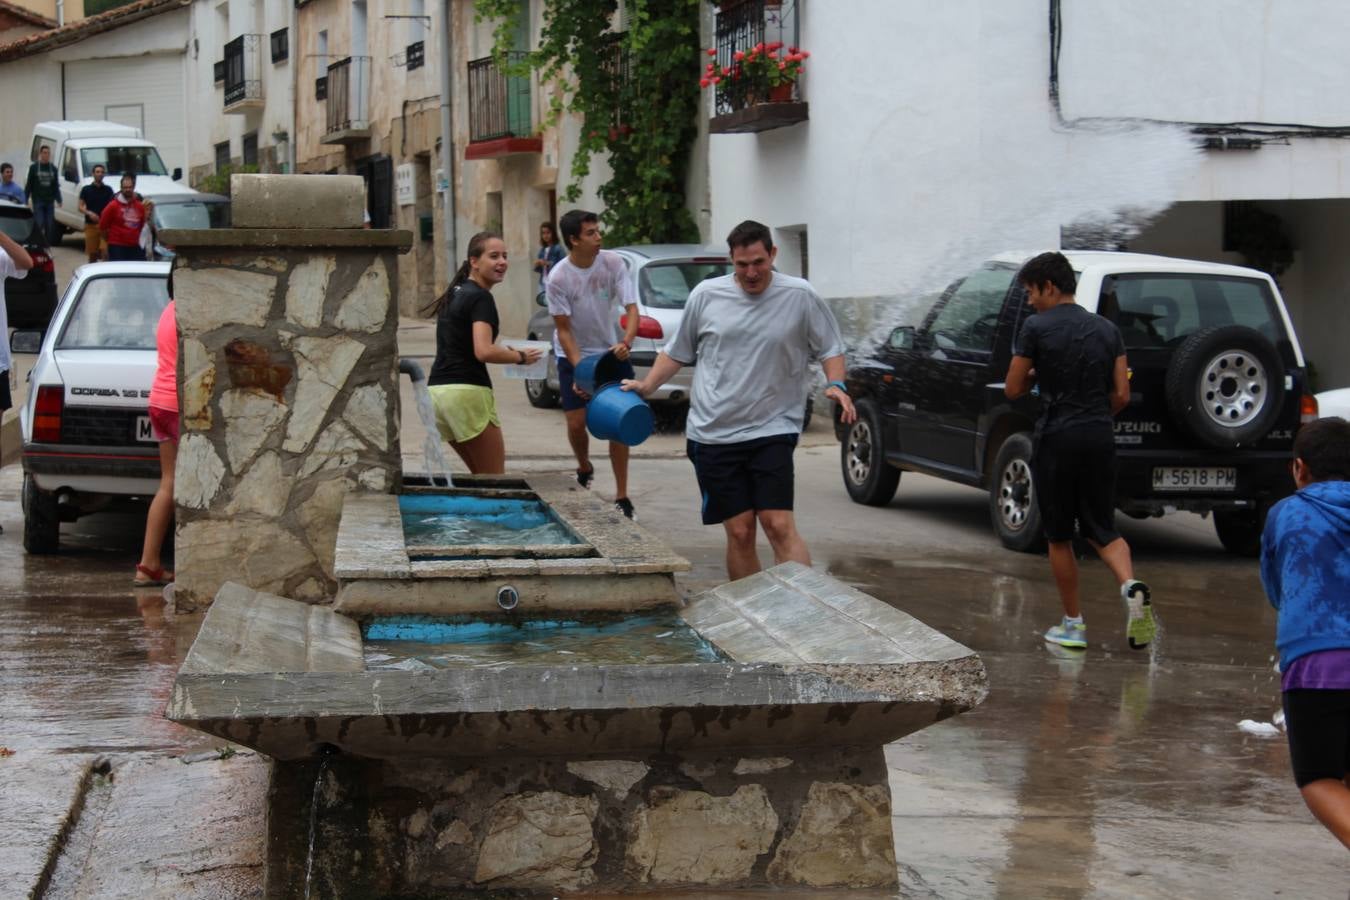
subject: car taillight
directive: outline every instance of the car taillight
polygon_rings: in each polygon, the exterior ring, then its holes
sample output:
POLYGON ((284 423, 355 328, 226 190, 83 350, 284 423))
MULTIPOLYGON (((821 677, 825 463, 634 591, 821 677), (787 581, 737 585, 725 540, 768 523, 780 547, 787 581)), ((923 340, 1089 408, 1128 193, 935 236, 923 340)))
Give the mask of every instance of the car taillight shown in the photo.
POLYGON ((1318 402, 1315 396, 1311 394, 1306 393, 1302 395, 1300 406, 1300 423, 1305 424, 1319 418, 1319 407, 1318 402))
POLYGON ((40 251, 30 251, 29 254, 33 263, 32 269, 47 273, 54 273, 54 263, 52 257, 40 251))
MULTIPOLYGON (((663 330, 658 320, 652 317, 644 316, 640 316, 638 325, 637 336, 642 338, 657 339, 662 339, 664 335, 663 330)), ((621 317, 620 324, 623 328, 627 328, 627 316, 626 314, 621 317)))
POLYGON ((40 386, 35 401, 32 440, 39 443, 59 443, 61 438, 61 422, 64 398, 64 386, 40 386))

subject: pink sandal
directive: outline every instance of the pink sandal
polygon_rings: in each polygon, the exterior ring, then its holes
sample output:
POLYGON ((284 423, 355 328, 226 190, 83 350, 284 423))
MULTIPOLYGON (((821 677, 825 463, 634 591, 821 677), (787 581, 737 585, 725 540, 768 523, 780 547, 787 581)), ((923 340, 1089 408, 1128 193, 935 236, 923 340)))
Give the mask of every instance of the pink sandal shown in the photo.
POLYGON ((175 574, 162 568, 153 569, 138 563, 136 567, 137 576, 133 580, 133 587, 159 587, 172 582, 175 574))

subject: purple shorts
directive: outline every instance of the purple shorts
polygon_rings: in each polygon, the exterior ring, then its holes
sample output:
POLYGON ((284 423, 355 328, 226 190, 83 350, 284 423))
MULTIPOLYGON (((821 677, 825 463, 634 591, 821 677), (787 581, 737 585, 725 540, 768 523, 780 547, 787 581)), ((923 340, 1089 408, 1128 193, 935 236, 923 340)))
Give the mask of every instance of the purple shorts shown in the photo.
POLYGON ((149 414, 151 429, 156 441, 161 442, 171 441, 177 443, 179 439, 179 416, 178 411, 153 406, 149 408, 149 414))

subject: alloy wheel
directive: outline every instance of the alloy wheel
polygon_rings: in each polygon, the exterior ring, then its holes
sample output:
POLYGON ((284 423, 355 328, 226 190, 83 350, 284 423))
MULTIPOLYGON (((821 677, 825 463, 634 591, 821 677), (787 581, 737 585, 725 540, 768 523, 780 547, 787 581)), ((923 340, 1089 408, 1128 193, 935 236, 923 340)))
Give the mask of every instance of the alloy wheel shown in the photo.
POLYGON ((1005 527, 1012 531, 1018 531, 1025 526, 1031 509, 1032 491, 1031 471, 1026 459, 1014 458, 1005 466, 1000 478, 998 508, 1000 517, 1005 527))
POLYGON ((866 482, 871 470, 871 463, 873 452, 873 438, 869 421, 860 417, 851 427, 847 435, 848 446, 847 469, 850 480, 860 486, 866 482))
POLYGON ((1199 406, 1213 423, 1228 428, 1237 428, 1247 425, 1261 414, 1270 392, 1270 375, 1260 360, 1252 353, 1237 349, 1220 351, 1202 369, 1198 386, 1199 406))

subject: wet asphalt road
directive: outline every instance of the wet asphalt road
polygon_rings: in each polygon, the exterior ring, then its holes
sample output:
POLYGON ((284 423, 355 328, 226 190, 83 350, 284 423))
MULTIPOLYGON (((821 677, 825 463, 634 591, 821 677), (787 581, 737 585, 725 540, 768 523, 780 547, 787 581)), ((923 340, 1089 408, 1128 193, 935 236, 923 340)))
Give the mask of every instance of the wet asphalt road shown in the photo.
MULTIPOLYGON (((1120 524, 1134 549, 1138 574, 1153 585, 1165 632, 1151 653, 1131 652, 1124 643, 1122 612, 1104 566, 1085 562, 1083 584, 1091 648, 1076 657, 1052 654, 1039 635, 1060 614, 1045 558, 1005 552, 992 536, 982 493, 907 473, 891 506, 877 510, 850 503, 840 484, 836 448, 818 426, 798 454, 798 518, 819 567, 951 635, 982 654, 992 690, 982 707, 888 747, 903 897, 1256 897, 1345 898, 1350 889, 1350 856, 1308 815, 1292 783, 1284 740, 1243 734, 1240 719, 1268 720, 1279 705, 1278 678, 1272 670, 1275 618, 1261 591, 1256 564, 1224 554, 1209 523, 1192 516, 1120 524)), ((19 468, 0 471, 0 744, 22 757, 92 752, 117 760, 184 754, 216 744, 160 718, 177 665, 185 654, 200 618, 166 613, 158 594, 129 586, 141 539, 141 514, 104 515, 63 527, 63 551, 55 557, 26 557, 20 545, 19 468)), ((640 518, 695 564, 683 585, 693 592, 723 581, 720 530, 697 523, 698 498, 689 464, 671 451, 634 459, 632 493, 640 518)), ((530 469, 564 469, 560 413, 526 407, 514 383, 498 391, 509 445, 530 469)), ((597 460, 596 493, 613 495, 607 467, 597 460)))
MULTIPOLYGON (((1122 525, 1135 547, 1139 573, 1153 582, 1166 631, 1153 654, 1126 649, 1122 618, 1103 567, 1087 563, 1083 577, 1091 649, 1070 658, 1051 654, 1038 635, 1058 614, 1045 559, 1002 551, 989 532, 980 493, 908 475, 889 509, 859 508, 842 495, 832 447, 799 452, 799 509, 816 564, 874 596, 904 609, 979 651, 989 668, 991 693, 982 707, 890 746, 896 834, 905 897, 1345 897, 1350 885, 1350 859, 1304 810, 1290 779, 1284 739, 1248 736, 1237 729, 1239 719, 1269 719, 1279 703, 1278 680, 1271 667, 1274 616, 1262 595, 1254 563, 1225 556, 1206 523, 1192 517, 1122 525)), ((198 621, 195 617, 165 615, 158 595, 128 586, 141 532, 137 516, 107 516, 65 526, 60 556, 26 558, 19 545, 16 471, 0 470, 0 554, 0 699, 5 747, 27 753, 181 754, 214 744, 159 718, 173 677, 198 621)), ((634 465, 635 501, 647 522, 657 522, 694 565, 685 586, 694 591, 722 580, 719 532, 698 526, 692 480, 684 460, 645 460, 634 465)), ((595 489, 609 491, 603 468, 595 489)))

